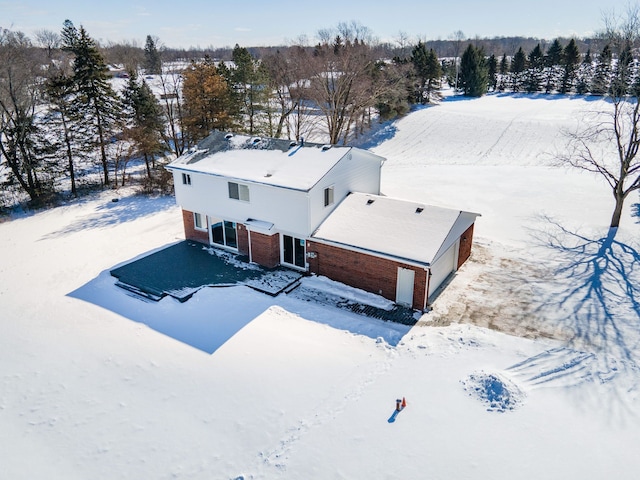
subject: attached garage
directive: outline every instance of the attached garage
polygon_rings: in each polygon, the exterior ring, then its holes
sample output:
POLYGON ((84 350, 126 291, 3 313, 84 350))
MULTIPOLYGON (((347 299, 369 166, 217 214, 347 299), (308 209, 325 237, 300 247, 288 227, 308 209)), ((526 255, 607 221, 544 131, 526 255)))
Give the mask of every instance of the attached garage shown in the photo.
POLYGON ((451 245, 447 251, 430 266, 429 295, 431 298, 432 295, 452 273, 457 270, 456 260, 457 258, 457 241, 455 244, 451 245))
POLYGON ((430 303, 429 299, 443 283, 469 257, 474 223, 479 214, 432 206, 371 194, 352 193, 348 195, 312 235, 307 244, 309 271, 383 296, 397 303, 406 305, 416 309, 425 310, 430 303))

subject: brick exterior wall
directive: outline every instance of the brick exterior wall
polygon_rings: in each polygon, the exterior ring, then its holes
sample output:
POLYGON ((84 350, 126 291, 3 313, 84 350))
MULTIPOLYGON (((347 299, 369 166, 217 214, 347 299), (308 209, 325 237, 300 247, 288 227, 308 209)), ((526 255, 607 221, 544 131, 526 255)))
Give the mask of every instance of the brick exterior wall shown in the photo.
POLYGON ((268 268, 274 268, 280 264, 280 237, 278 233, 270 236, 253 231, 250 232, 251 244, 251 253, 252 261, 268 268))
POLYGON ((412 308, 420 310, 424 309, 426 291, 427 273, 424 269, 399 262, 316 242, 307 241, 307 252, 315 252, 316 258, 308 258, 309 271, 366 291, 380 295, 392 301, 396 300, 397 272, 398 266, 415 271, 413 302, 412 308))
POLYGON ((236 223, 237 237, 237 244, 238 252, 243 255, 249 255, 249 249, 248 232, 246 227, 244 224, 236 223))
MULTIPOLYGON (((192 211, 182 210, 185 238, 188 240, 192 240, 209 245, 209 236, 207 230, 196 230, 194 223, 194 216, 192 211)), ((206 220, 206 216, 202 215, 203 222, 207 221, 206 220)))
POLYGON ((472 243, 473 238, 474 224, 473 224, 460 236, 460 242, 458 256, 458 261, 457 268, 460 268, 464 262, 468 259, 471 253, 472 243))

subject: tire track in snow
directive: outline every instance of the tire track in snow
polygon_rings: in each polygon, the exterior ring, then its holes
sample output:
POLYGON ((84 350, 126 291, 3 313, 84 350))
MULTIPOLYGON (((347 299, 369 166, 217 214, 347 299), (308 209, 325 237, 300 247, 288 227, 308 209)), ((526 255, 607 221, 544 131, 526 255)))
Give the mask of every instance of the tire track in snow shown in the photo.
MULTIPOLYGON (((596 354, 578 351, 563 347, 558 347, 543 352, 507 368, 509 372, 522 379, 524 383, 534 386, 575 386, 594 378, 594 368, 596 364, 596 354)), ((609 380, 615 376, 615 372, 609 372, 609 380)))

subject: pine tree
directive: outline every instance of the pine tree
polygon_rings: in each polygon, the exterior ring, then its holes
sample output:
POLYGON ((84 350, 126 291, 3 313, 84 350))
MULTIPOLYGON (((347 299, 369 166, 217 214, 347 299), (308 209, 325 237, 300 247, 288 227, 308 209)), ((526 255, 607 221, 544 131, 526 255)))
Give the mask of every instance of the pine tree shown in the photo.
POLYGON ((580 63, 580 54, 575 39, 572 38, 563 50, 562 59, 563 72, 562 83, 560 93, 565 94, 571 91, 575 82, 576 72, 580 63))
POLYGON ((433 100, 437 100, 441 98, 439 94, 440 84, 442 76, 442 67, 433 48, 427 51, 424 42, 420 42, 412 49, 411 62, 414 67, 415 77, 417 81, 415 87, 415 103, 429 103, 433 100))
POLYGON ((527 61, 526 56, 521 46, 515 54, 511 63, 512 89, 515 93, 521 91, 524 86, 524 76, 526 69, 527 65, 527 61))
POLYGON ((232 59, 235 65, 231 72, 231 78, 233 86, 233 96, 237 101, 238 109, 246 121, 242 123, 247 125, 247 132, 252 135, 261 132, 261 117, 267 113, 269 90, 264 87, 269 83, 266 70, 260 67, 258 62, 253 57, 247 49, 236 44, 232 53, 232 59))
POLYGON ((84 145, 90 143, 83 116, 75 100, 77 95, 73 78, 65 74, 63 70, 58 70, 48 79, 45 85, 45 91, 49 104, 49 113, 46 118, 47 123, 51 128, 53 136, 57 138, 57 142, 60 146, 57 150, 65 160, 71 184, 71 191, 73 196, 78 197, 76 181, 75 158, 85 153, 84 145))
POLYGON ((612 53, 609 43, 603 47, 603 49, 599 55, 595 69, 595 73, 591 85, 591 93, 598 95, 604 95, 609 91, 609 87, 611 80, 611 73, 612 53))
POLYGON ((588 49, 582 62, 577 72, 576 81, 576 92, 580 95, 584 95, 590 92, 590 83, 594 75, 593 61, 591 55, 590 49, 588 49))
POLYGON ((502 57, 500 62, 499 69, 500 79, 498 83, 498 90, 504 91, 507 87, 509 73, 510 69, 510 65, 506 53, 502 57))
POLYGON ((526 91, 529 93, 534 93, 540 91, 542 80, 542 74, 544 66, 544 55, 539 42, 528 55, 528 67, 525 84, 526 91))
POLYGON ((136 145, 138 152, 144 157, 148 178, 152 179, 152 168, 156 155, 164 153, 164 145, 162 139, 166 124, 158 101, 145 81, 139 81, 135 72, 130 72, 128 83, 123 93, 125 110, 130 125, 126 133, 127 137, 136 145))
POLYGON ((470 43, 464 52, 461 58, 460 75, 460 85, 465 96, 478 97, 482 96, 487 92, 488 78, 488 71, 484 55, 484 51, 475 47, 470 43))
POLYGON ((614 97, 622 97, 628 93, 632 82, 632 65, 633 59, 630 41, 626 41, 619 54, 615 69, 610 86, 610 94, 614 97))
POLYGON ((144 57, 145 61, 144 64, 145 72, 151 75, 156 74, 158 75, 162 73, 162 61, 160 53, 157 48, 156 42, 151 35, 147 35, 144 50, 144 57))
POLYGON ((487 62, 488 87, 489 90, 494 91, 497 89, 498 79, 497 72, 498 74, 498 63, 496 58, 493 53, 489 58, 487 62))
POLYGON ((555 39, 549 47, 545 56, 546 74, 546 78, 545 93, 549 94, 553 91, 558 89, 562 61, 563 49, 558 39, 555 39))
POLYGON ((194 62, 183 72, 183 104, 184 134, 187 138, 188 144, 192 145, 204 138, 214 129, 230 129, 233 125, 232 118, 229 113, 231 106, 231 94, 229 86, 223 76, 219 74, 215 65, 209 57, 200 62, 194 62))
POLYGON ((108 80, 107 69, 105 62, 94 40, 90 37, 82 26, 77 31, 70 20, 66 20, 62 33, 62 48, 74 54, 73 73, 73 83, 78 94, 75 98, 77 110, 83 111, 93 128, 95 135, 95 143, 99 149, 103 172, 103 180, 106 187, 110 182, 106 148, 109 141, 116 129, 120 116, 121 106, 117 95, 112 88, 108 80))

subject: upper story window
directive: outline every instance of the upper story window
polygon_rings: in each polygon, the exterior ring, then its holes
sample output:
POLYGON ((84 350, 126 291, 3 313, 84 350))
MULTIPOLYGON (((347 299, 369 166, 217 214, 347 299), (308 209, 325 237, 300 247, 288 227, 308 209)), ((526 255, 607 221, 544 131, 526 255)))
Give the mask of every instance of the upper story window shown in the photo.
POLYGON ((190 174, 182 173, 182 183, 186 185, 191 185, 191 178, 190 174))
POLYGON ((332 186, 324 189, 324 205, 325 207, 333 204, 334 202, 334 187, 332 186))
POLYGON ((229 198, 247 202, 251 201, 250 200, 249 189, 248 185, 241 184, 233 182, 228 182, 229 198))

